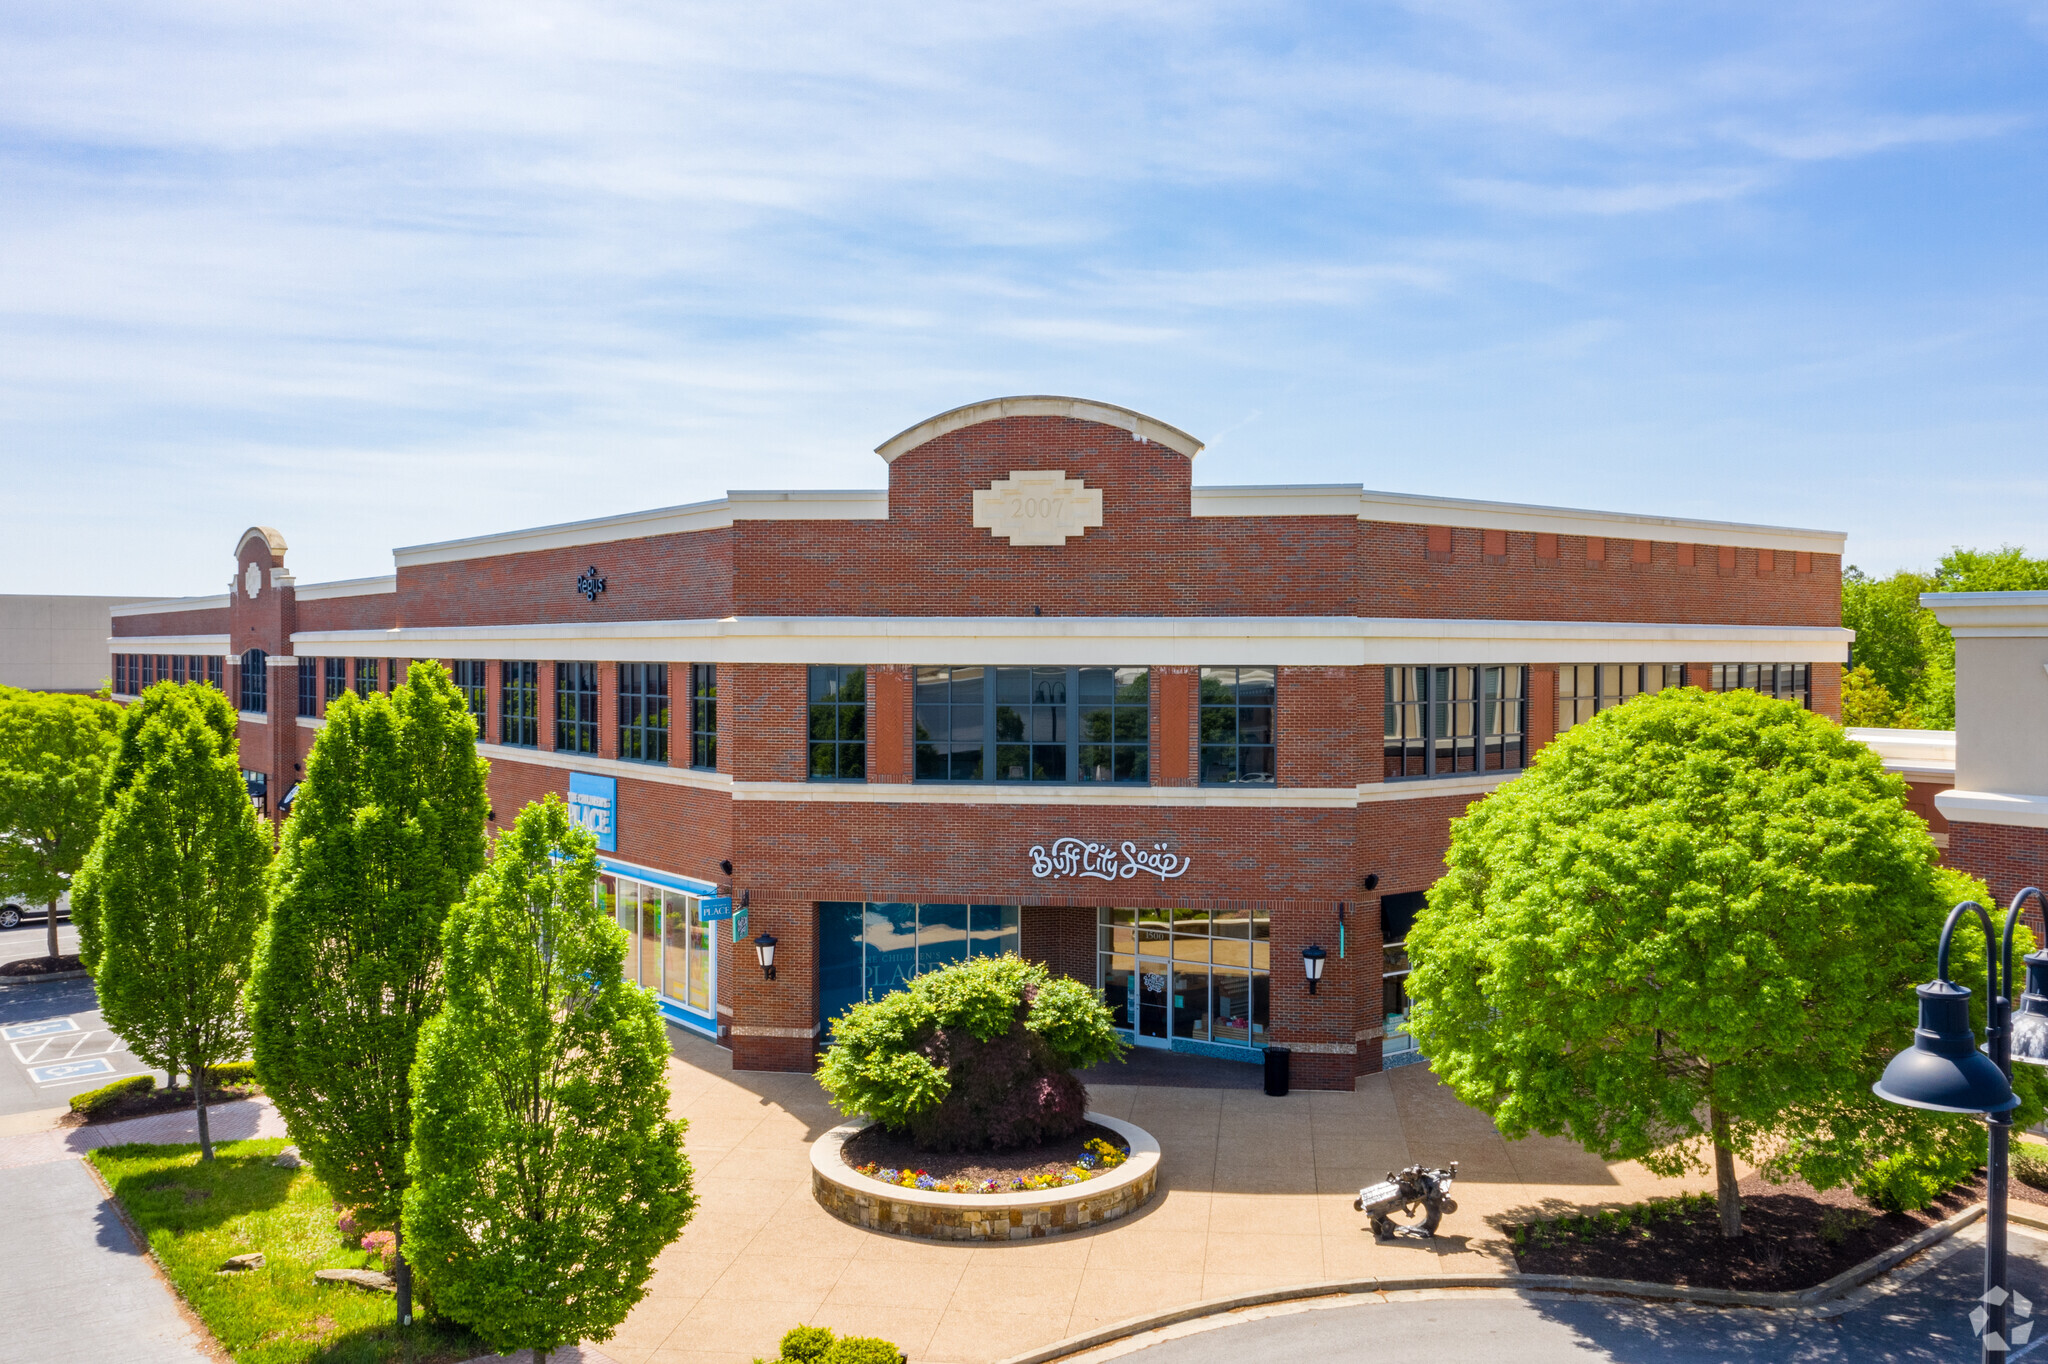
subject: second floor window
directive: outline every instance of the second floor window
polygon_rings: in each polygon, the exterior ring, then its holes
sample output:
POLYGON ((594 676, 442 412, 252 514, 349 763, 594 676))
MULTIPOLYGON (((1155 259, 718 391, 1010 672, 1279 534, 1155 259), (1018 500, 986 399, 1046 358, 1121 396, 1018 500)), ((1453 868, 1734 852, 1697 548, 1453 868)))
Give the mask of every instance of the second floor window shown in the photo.
POLYGON ((1637 695, 1684 685, 1684 664, 1589 664, 1585 665, 1561 665, 1558 669, 1556 712, 1556 731, 1560 733, 1600 711, 1617 706, 1637 695))
POLYGON ((347 658, 329 658, 323 659, 325 701, 331 704, 348 690, 347 673, 347 658))
POLYGON ((488 700, 486 662, 479 660, 453 660, 453 682, 463 696, 468 714, 475 725, 479 742, 485 741, 488 700))
POLYGON ((504 745, 538 747, 538 663, 530 661, 506 661, 501 666, 500 742, 504 745))
POLYGON ((1810 665, 1786 663, 1746 664, 1714 664, 1711 669, 1710 689, 1717 692, 1745 689, 1778 699, 1791 701, 1810 710, 1810 665))
POLYGON ((298 716, 309 717, 317 715, 318 691, 317 660, 309 657, 300 657, 297 661, 298 687, 297 710, 298 716))
POLYGON ((374 658, 357 658, 354 662, 354 684, 358 696, 366 698, 379 690, 379 660, 374 658))
POLYGON ((172 680, 177 683, 183 683, 187 681, 187 656, 172 656, 172 680))
POLYGON ((809 776, 813 780, 865 780, 865 669, 858 666, 811 666, 808 671, 809 776))
POLYGON ((1121 782, 1140 784, 1149 781, 1149 674, 1145 668, 977 667, 924 667, 917 669, 915 685, 915 778, 920 781, 978 781, 1068 783, 1121 782))
POLYGON ((1385 670, 1384 775, 1386 779, 1445 776, 1481 772, 1518 770, 1525 765, 1526 668, 1519 666, 1390 667, 1385 670))
POLYGON ((564 752, 594 754, 598 751, 598 665, 593 662, 563 662, 555 664, 555 716, 556 722, 555 749, 564 752))
POLYGON ((262 713, 267 711, 267 655, 260 648, 243 652, 239 661, 239 709, 245 712, 262 713))
POLYGON ((691 767, 715 770, 717 766, 717 673, 715 665, 693 664, 691 668, 691 767))
POLYGON ((219 653, 207 656, 207 682, 218 690, 223 690, 224 658, 219 653))
POLYGON ((1276 780, 1274 711, 1276 695, 1275 670, 1269 667, 1202 668, 1200 686, 1201 783, 1208 784, 1250 783, 1273 784, 1276 780))
POLYGON ((669 755, 669 731, 670 717, 667 664, 662 663, 622 663, 617 665, 618 758, 655 763, 667 763, 669 755))

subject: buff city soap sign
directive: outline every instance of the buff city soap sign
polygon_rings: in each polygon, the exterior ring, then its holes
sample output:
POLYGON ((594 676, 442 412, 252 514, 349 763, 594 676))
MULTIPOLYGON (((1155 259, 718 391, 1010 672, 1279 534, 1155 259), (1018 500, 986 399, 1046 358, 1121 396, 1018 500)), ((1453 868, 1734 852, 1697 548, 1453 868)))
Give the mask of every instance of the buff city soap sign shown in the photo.
POLYGON ((1146 847, 1129 840, 1118 843, 1103 843, 1067 837, 1054 841, 1049 850, 1040 844, 1029 851, 1033 876, 1039 879, 1088 878, 1109 881, 1131 879, 1144 872, 1163 880, 1181 877, 1191 866, 1191 857, 1177 856, 1166 843, 1153 843, 1146 847))
POLYGON ((571 817, 596 837, 599 849, 608 852, 616 851, 616 778, 571 771, 569 779, 568 806, 571 817))

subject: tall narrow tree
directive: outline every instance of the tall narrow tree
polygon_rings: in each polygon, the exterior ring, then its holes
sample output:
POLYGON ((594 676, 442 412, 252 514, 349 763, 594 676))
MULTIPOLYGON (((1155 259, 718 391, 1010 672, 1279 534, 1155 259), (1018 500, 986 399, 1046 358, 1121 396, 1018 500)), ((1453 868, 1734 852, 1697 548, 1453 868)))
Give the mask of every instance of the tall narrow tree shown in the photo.
MULTIPOLYGON (((448 913, 483 862, 487 764, 475 752, 475 729, 445 667, 418 660, 393 694, 337 698, 309 757, 271 879, 271 917, 259 940, 252 989, 257 1071, 301 1151, 340 1201, 396 1226, 400 1215, 412 1129, 411 1073, 420 1028, 441 1004, 441 932, 448 913)), ((397 1269, 399 1323, 411 1322, 410 1274, 401 1236, 397 1269)))
POLYGON ((253 941, 266 909, 263 880, 271 845, 243 786, 235 737, 236 717, 223 696, 212 687, 165 684, 124 717, 115 777, 98 839, 78 876, 75 894, 94 927, 93 976, 107 1025, 143 1057, 171 1070, 181 1059, 191 1074, 202 1160, 213 1157, 206 1091, 211 1066, 244 1056, 250 1039, 241 995, 248 979, 253 941))
POLYGON ((552 1350, 586 1339, 606 1340, 644 1294, 655 1256, 680 1233, 694 1205, 680 1122, 667 1119, 667 1037, 651 995, 622 979, 624 933, 594 904, 595 844, 556 796, 522 810, 514 828, 498 840, 490 865, 450 917, 445 936, 447 1007, 423 1030, 416 1073, 412 1183, 405 1198, 405 1231, 438 1306, 501 1350, 530 1348, 537 1364, 552 1350))
POLYGON ((122 710, 103 695, 89 696, 0 688, 0 891, 47 905, 47 955, 60 956, 56 907, 91 849, 102 816, 102 785, 115 745, 122 710))

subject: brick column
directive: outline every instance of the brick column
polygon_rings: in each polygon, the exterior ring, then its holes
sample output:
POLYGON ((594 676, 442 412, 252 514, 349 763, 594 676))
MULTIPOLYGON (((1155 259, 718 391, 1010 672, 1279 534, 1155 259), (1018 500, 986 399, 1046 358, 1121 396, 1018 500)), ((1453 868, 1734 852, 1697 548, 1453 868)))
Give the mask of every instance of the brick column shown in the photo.
POLYGON ((1685 665, 1686 685, 1703 690, 1711 690, 1712 675, 1711 671, 1712 665, 1703 663, 1690 663, 1685 665))
POLYGON ((669 763, 671 767, 688 768, 691 763, 690 729, 691 725, 691 664, 671 661, 668 665, 670 710, 669 763))
POLYGON ((1153 750, 1155 785, 1192 786, 1199 783, 1198 746, 1198 717, 1199 669, 1187 667, 1161 667, 1150 670, 1153 686, 1153 750))
POLYGON ((597 703, 598 749, 597 756, 615 760, 618 756, 618 715, 617 664, 607 662, 598 664, 598 696, 597 703))
POLYGON ((551 660, 540 660, 536 668, 538 697, 538 748, 545 751, 553 751, 555 747, 556 694, 555 687, 556 664, 551 660))
POLYGON ((493 660, 485 663, 486 713, 480 736, 480 742, 489 743, 502 738, 502 711, 503 673, 501 661, 493 660))
POLYGON ((1291 1087, 1306 1089, 1351 1090, 1358 1070, 1358 1019, 1359 957, 1339 954, 1335 903, 1288 902, 1271 905, 1269 1044, 1291 1048, 1291 1087), (1327 951, 1322 979, 1314 996, 1308 993, 1302 949, 1313 942, 1327 951))
POLYGON ((1810 709, 1839 723, 1841 718, 1841 677, 1844 665, 1836 663, 1814 663, 1809 666, 1809 701, 1810 709))
POLYGON ((811 1072, 821 1042, 816 1015, 817 981, 815 906, 807 902, 773 900, 767 892, 755 891, 750 900, 749 935, 770 934, 778 939, 775 981, 765 980, 750 943, 736 944, 731 953, 732 1063, 735 1070, 811 1072))
POLYGON ((914 705, 914 672, 907 666, 889 665, 868 667, 867 764, 870 782, 903 783, 913 781, 915 740, 914 705))

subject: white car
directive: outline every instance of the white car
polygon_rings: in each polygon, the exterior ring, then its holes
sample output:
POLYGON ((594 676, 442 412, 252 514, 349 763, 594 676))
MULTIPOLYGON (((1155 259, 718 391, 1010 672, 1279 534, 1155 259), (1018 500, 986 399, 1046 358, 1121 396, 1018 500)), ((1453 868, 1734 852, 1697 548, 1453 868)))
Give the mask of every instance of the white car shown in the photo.
MULTIPOLYGON (((46 907, 42 905, 26 905, 15 902, 0 903, 0 930, 11 930, 28 920, 43 921, 46 917, 46 907)), ((68 896, 59 900, 56 910, 57 918, 67 921, 70 915, 68 896)))

